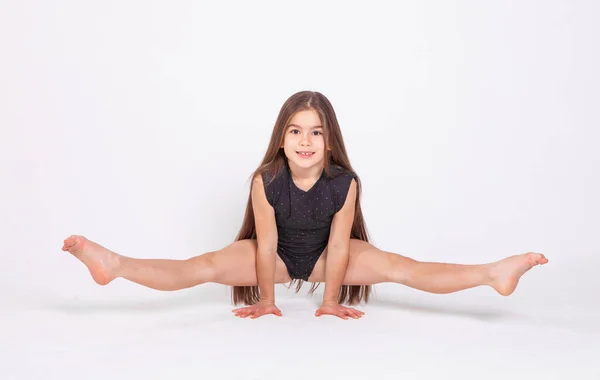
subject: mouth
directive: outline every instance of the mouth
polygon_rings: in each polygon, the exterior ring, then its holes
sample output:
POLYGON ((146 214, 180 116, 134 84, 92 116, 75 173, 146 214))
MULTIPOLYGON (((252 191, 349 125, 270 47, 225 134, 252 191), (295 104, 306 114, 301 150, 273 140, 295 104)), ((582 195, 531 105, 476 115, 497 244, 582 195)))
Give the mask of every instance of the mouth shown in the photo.
POLYGON ((299 157, 304 158, 308 158, 312 157, 313 154, 314 156, 314 152, 302 151, 296 151, 299 157))

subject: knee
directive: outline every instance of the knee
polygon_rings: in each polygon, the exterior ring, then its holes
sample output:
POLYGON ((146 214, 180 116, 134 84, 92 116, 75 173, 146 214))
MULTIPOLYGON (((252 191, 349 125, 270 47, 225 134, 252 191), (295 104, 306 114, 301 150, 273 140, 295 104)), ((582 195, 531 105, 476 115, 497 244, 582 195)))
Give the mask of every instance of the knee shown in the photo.
POLYGON ((191 258, 187 260, 188 265, 191 269, 191 275, 194 279, 196 283, 200 284, 208 282, 213 282, 216 275, 215 252, 208 252, 204 254, 196 257, 191 258))
POLYGON ((392 282, 406 285, 409 281, 418 263, 416 260, 406 257, 402 256, 398 254, 391 253, 389 257, 388 268, 389 268, 388 275, 388 282, 392 282))

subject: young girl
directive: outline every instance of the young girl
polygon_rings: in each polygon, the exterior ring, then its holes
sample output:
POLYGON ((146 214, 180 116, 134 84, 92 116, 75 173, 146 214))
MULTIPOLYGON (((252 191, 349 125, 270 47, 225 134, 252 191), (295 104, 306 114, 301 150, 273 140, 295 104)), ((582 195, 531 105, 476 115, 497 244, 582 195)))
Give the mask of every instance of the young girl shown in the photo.
POLYGON ((63 251, 68 251, 84 263, 97 283, 104 286, 118 277, 158 290, 178 290, 209 282, 233 286, 233 302, 248 305, 234 310, 235 316, 256 318, 266 314, 283 315, 275 305, 274 284, 297 282, 297 292, 305 281, 312 282, 311 293, 319 283, 325 282, 322 304, 315 315, 331 314, 342 318, 359 318, 365 313, 341 304, 353 305, 369 299, 372 284, 394 282, 431 293, 449 293, 483 285, 492 286, 500 295, 509 295, 514 291, 521 276, 535 265, 548 263, 544 255, 530 252, 483 265, 465 265, 421 262, 393 253, 380 250, 369 243, 360 204, 361 182, 351 166, 334 110, 328 99, 318 92, 304 91, 293 95, 283 104, 275 124, 267 151, 261 165, 253 174, 250 192, 242 227, 234 243, 222 249, 185 260, 137 259, 119 255, 81 236, 71 236, 64 241, 63 251))

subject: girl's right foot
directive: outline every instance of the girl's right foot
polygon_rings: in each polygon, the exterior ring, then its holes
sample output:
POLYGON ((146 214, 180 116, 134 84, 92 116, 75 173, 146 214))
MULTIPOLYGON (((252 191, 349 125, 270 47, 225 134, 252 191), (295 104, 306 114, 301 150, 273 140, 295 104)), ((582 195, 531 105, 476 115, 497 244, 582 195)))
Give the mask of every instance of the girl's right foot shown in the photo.
POLYGON ((119 266, 119 255, 101 246, 94 242, 89 240, 82 236, 73 235, 64 240, 63 251, 68 251, 86 265, 96 283, 100 285, 105 285, 111 282, 116 276, 116 272, 119 266))

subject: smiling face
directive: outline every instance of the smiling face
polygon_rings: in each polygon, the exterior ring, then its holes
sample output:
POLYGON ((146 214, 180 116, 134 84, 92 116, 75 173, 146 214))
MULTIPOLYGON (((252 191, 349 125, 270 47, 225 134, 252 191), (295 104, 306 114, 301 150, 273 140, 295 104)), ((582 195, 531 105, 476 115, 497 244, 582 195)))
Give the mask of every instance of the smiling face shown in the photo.
POLYGON ((319 168, 323 167, 325 155, 325 150, 324 129, 318 114, 312 109, 299 111, 292 117, 285 130, 283 146, 285 154, 291 166, 295 166, 302 169, 319 168))

